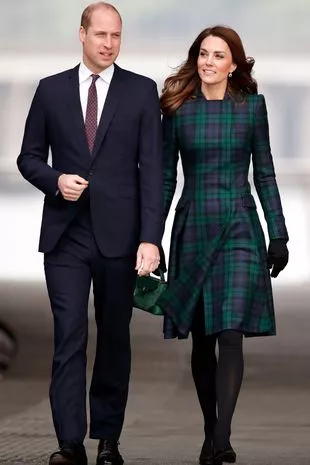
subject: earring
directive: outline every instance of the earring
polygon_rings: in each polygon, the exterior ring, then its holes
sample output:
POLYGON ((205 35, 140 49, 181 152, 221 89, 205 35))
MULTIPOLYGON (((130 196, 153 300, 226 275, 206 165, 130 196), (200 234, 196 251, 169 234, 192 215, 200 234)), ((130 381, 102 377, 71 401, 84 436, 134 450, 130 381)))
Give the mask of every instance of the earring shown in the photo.
POLYGON ((229 79, 230 78, 232 77, 232 73, 231 71, 228 75, 229 79))

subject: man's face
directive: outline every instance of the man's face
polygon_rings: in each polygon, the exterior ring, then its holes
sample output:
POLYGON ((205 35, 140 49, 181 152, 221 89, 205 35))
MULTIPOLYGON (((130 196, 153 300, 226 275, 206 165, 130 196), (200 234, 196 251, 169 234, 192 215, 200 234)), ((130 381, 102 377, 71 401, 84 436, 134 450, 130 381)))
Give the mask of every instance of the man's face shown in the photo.
POLYGON ((79 33, 80 39, 83 46, 83 60, 85 64, 96 75, 114 63, 119 53, 121 40, 121 33, 122 27, 121 20, 118 14, 112 10, 105 8, 98 8, 92 13, 89 28, 88 26, 87 32, 82 26, 79 33))

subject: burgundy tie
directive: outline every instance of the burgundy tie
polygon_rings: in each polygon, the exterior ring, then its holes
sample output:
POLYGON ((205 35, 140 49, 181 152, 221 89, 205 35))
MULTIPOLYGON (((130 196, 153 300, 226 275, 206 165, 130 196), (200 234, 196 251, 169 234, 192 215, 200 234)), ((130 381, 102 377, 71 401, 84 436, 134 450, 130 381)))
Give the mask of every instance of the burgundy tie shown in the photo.
POLYGON ((93 73, 92 78, 92 82, 89 88, 88 94, 88 98, 86 111, 85 124, 86 135, 90 152, 92 152, 95 140, 97 128, 97 119, 98 105, 97 96, 96 81, 99 77, 99 75, 94 75, 93 73))

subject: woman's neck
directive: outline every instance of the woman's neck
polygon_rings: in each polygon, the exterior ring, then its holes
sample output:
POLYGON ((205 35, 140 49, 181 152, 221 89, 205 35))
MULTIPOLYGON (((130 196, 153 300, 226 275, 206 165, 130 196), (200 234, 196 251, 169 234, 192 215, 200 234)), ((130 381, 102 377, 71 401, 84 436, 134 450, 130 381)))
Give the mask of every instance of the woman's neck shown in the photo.
POLYGON ((207 100, 223 100, 226 92, 227 84, 226 82, 222 82, 218 84, 209 85, 202 82, 201 89, 201 90, 203 94, 207 100))

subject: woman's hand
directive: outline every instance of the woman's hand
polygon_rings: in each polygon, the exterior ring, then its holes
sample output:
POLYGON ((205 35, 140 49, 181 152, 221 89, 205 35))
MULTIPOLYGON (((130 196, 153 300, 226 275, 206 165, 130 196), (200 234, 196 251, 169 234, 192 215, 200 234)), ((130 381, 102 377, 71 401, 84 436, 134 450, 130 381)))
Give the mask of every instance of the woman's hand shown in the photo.
POLYGON ((268 268, 271 269, 271 277, 277 277, 280 272, 285 268, 288 262, 289 257, 289 253, 286 245, 287 239, 271 239, 269 245, 267 254, 267 258, 268 268))

